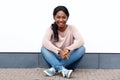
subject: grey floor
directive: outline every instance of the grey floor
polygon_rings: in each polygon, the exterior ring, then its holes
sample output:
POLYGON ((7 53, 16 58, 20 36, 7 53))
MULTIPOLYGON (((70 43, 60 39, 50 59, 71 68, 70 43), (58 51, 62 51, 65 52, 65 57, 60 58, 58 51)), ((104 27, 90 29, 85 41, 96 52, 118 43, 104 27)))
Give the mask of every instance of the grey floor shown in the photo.
POLYGON ((120 80, 120 69, 76 69, 72 74, 70 79, 63 78, 61 74, 57 74, 54 76, 50 77, 46 76, 43 72, 44 69, 42 68, 0 68, 0 80, 120 80))

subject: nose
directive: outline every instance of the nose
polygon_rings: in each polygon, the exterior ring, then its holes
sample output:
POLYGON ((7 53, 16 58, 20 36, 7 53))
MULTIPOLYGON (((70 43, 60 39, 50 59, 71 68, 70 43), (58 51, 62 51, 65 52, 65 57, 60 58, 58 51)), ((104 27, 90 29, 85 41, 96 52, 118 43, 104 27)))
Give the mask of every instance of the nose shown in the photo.
POLYGON ((60 17, 60 21, 63 21, 62 17, 61 19, 60 17))

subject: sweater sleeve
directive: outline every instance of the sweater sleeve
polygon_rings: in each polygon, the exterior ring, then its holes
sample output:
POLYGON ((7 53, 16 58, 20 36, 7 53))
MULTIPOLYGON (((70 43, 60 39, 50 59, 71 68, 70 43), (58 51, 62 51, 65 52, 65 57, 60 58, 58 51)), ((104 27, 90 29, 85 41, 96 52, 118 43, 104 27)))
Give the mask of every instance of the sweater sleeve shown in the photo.
POLYGON ((53 32, 51 29, 52 28, 49 28, 46 33, 44 37, 43 38, 42 45, 49 50, 57 54, 59 53, 57 52, 61 49, 57 48, 53 43, 52 45, 51 39, 53 32))
POLYGON ((69 45, 71 46, 65 47, 71 51, 78 48, 83 45, 84 45, 84 42, 82 37, 78 30, 73 26, 71 26, 71 30, 73 34, 73 39, 74 37, 73 41, 74 39, 73 44, 69 45))

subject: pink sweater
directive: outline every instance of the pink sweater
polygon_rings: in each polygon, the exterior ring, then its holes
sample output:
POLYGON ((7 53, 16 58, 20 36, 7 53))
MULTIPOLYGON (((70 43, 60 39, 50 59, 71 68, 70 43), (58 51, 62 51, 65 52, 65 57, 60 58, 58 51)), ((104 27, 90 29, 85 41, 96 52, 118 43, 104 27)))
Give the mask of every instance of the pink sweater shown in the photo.
POLYGON ((49 50, 57 54, 58 54, 59 50, 64 49, 62 48, 66 48, 70 50, 71 51, 78 48, 84 44, 84 42, 81 35, 80 35, 78 31, 74 26, 70 25, 68 25, 68 26, 64 32, 62 32, 58 31, 59 37, 59 41, 57 42, 55 42, 53 36, 53 32, 50 26, 49 28, 45 35, 43 39, 42 45, 49 50))

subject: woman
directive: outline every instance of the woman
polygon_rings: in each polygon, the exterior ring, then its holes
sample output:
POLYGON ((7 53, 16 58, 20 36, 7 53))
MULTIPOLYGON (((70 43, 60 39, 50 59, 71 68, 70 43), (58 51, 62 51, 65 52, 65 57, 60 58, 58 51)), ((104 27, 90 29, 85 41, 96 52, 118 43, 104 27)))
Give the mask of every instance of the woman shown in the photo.
POLYGON ((85 52, 85 48, 83 46, 84 42, 81 36, 77 30, 76 30, 74 26, 67 24, 67 21, 69 17, 69 13, 68 9, 64 6, 58 6, 54 9, 53 13, 54 23, 52 24, 51 25, 46 33, 46 35, 44 36, 42 44, 44 46, 41 49, 42 56, 43 56, 46 61, 50 64, 51 68, 47 69, 46 69, 43 71, 47 74, 45 75, 51 76, 55 75, 56 72, 61 73, 63 77, 70 78, 71 75, 73 71, 73 69, 75 69, 77 64, 78 64, 80 60, 84 54, 85 52))

